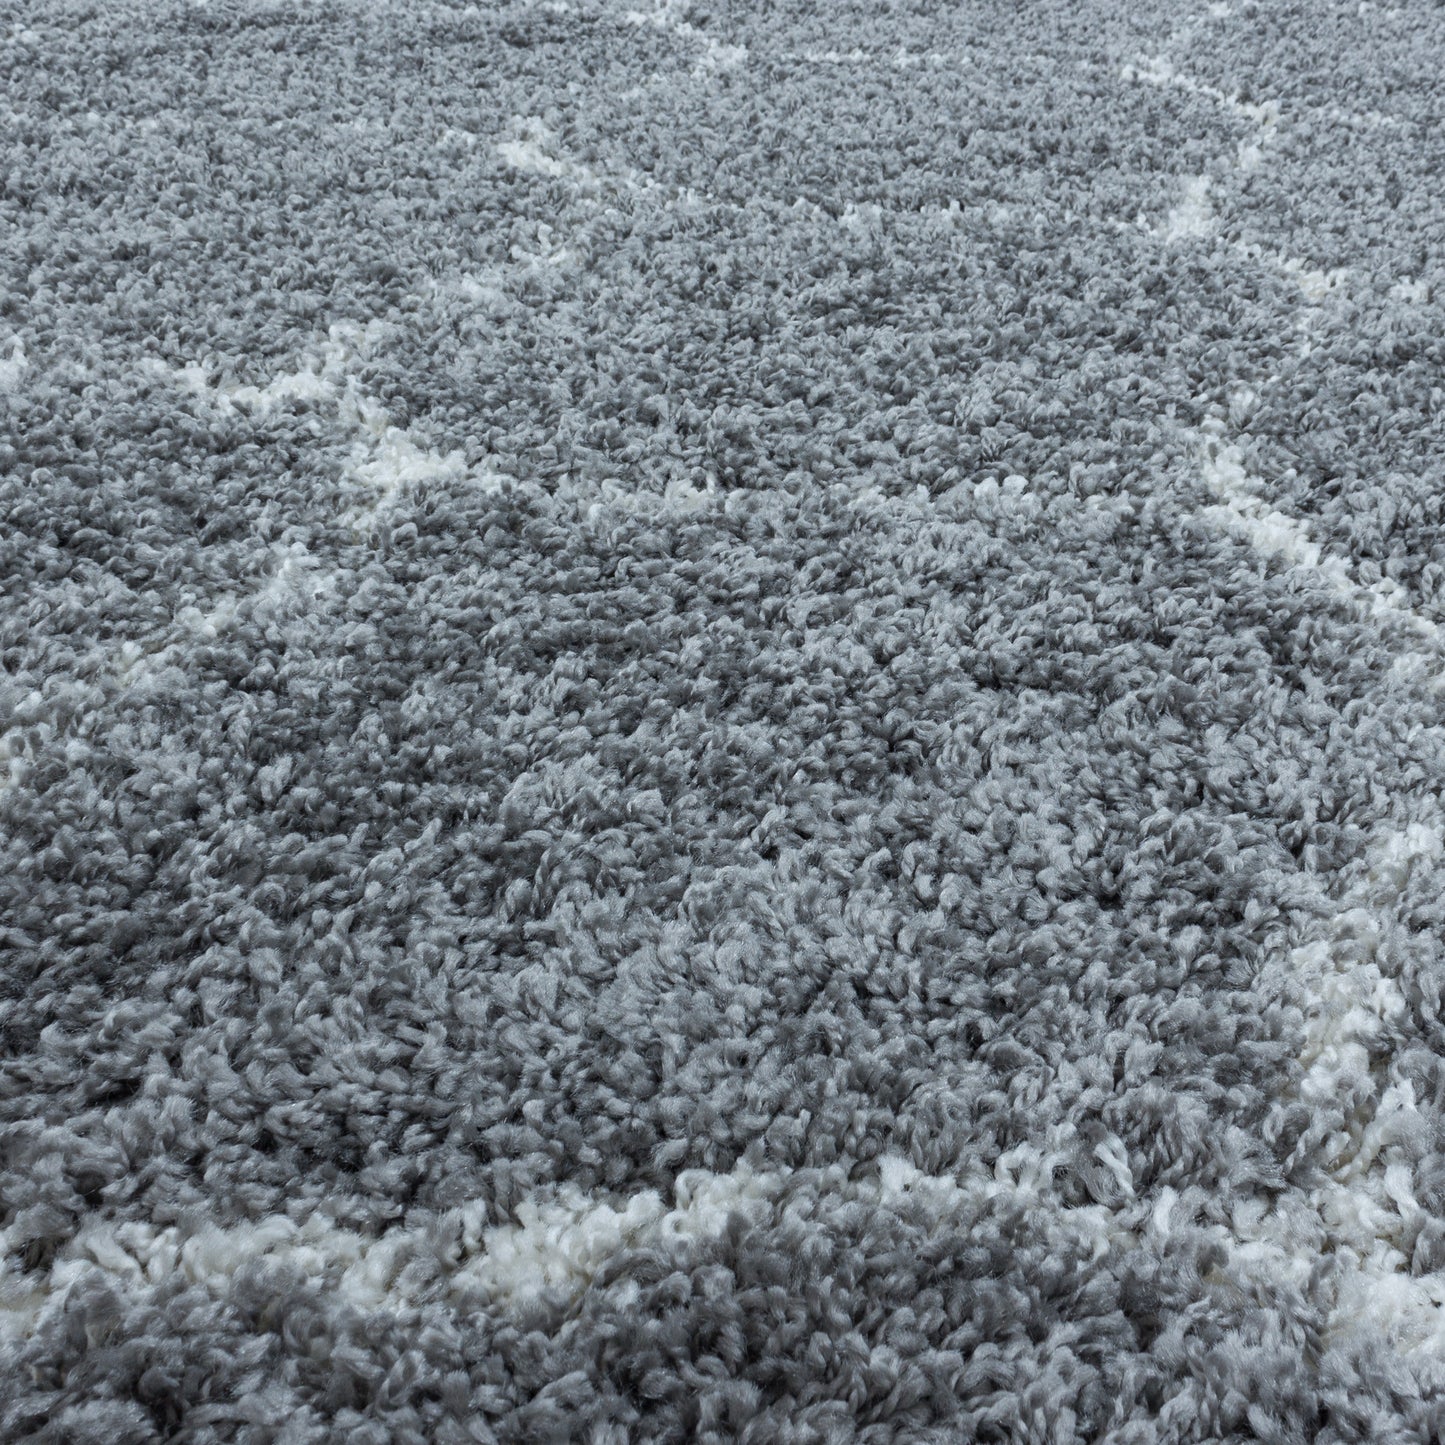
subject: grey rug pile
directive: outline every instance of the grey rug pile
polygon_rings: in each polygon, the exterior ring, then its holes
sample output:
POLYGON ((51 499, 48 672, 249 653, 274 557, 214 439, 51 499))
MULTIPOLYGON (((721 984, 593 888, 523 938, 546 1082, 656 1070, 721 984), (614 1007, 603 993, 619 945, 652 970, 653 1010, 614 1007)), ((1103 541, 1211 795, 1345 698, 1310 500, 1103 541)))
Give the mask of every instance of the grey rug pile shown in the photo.
POLYGON ((9 1442, 1010 1442, 1427 1442, 1445 1428, 1445 614, 1444 11, 1432 4, 561 0, 531 4, 40 0, 0 7, 0 1431, 9 1442))

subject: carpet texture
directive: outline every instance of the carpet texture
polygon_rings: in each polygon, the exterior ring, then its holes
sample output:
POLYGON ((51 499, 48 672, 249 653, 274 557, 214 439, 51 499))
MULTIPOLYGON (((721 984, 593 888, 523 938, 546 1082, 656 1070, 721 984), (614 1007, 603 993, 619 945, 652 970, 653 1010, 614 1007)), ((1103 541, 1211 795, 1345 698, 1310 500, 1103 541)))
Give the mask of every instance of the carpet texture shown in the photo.
POLYGON ((1440 686, 1445 487, 1445 10, 1420 3, 1012 3, 576 0, 531 4, 39 0, 0 12, 0 1438, 8 1442, 932 1442, 1436 1441, 1445 1425, 1445 755, 1440 686))

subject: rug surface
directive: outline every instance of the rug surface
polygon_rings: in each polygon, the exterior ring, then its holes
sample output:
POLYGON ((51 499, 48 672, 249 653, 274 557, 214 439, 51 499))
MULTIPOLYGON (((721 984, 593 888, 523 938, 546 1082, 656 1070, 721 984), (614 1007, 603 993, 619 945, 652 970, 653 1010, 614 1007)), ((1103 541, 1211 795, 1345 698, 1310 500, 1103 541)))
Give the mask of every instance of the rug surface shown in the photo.
POLYGON ((529 4, 41 0, 0 6, 0 1431, 8 1442, 936 1442, 1434 1441, 1445 1423, 1445 735, 1440 694, 1445 563, 1445 10, 1430 4, 568 0, 529 4))

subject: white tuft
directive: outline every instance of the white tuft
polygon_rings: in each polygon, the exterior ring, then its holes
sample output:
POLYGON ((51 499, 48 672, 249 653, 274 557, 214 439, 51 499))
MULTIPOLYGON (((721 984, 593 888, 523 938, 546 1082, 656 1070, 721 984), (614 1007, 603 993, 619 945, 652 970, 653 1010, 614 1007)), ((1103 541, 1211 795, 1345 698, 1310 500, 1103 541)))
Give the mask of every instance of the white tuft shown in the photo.
POLYGON ((510 120, 515 135, 496 144, 496 153, 507 164, 517 170, 571 181, 586 193, 594 196, 608 185, 620 188, 631 188, 633 183, 630 177, 605 177, 586 164, 562 154, 559 139, 539 116, 514 116, 510 120))
MULTIPOLYGON (((1323 1145, 1331 1176, 1306 1195, 1283 1195, 1271 1209, 1258 1200, 1235 1212, 1234 1233, 1241 1242, 1239 1257, 1302 1285, 1327 1250, 1338 1269, 1336 1292, 1326 1322, 1332 1340, 1376 1330, 1402 1349, 1445 1353, 1445 1274, 1412 1275, 1409 1255, 1425 1212, 1413 1192, 1408 1150, 1400 1146, 1419 1132, 1420 1119, 1411 1082, 1399 1078, 1385 1085, 1373 1107, 1364 1102, 1323 1145)), ((1297 992, 1311 1000, 1298 1099, 1316 1113, 1348 1097, 1371 1075, 1371 1057, 1387 1045, 1407 1006, 1400 983, 1385 965, 1380 943, 1397 923, 1405 888, 1415 870, 1445 857, 1445 835, 1437 825, 1418 822, 1382 832, 1369 848, 1364 868, 1337 901, 1322 935, 1292 949, 1282 963, 1297 992)))
MULTIPOLYGON (((286 1266, 336 1302, 366 1310, 405 1311, 423 1302, 480 1295, 511 1305, 551 1292, 578 1299, 604 1266, 628 1249, 656 1249, 719 1237, 733 1217, 756 1223, 781 1209, 812 1216, 820 1200, 892 1211, 919 1210, 938 1227, 1001 1200, 1028 1203, 1058 1226, 1092 1242, 1095 1255, 1130 1238, 1130 1225, 1102 1206, 1064 1207, 1052 1199, 1054 1171, 1067 1157, 1067 1125, 1006 1152, 991 1175, 976 1171, 966 1178, 926 1174, 896 1155, 881 1158, 877 1176, 854 1181, 841 1167, 828 1171, 795 1200, 789 1198, 789 1175, 739 1165, 725 1174, 691 1169, 675 1179, 671 1207, 652 1189, 615 1201, 593 1199, 571 1185, 518 1207, 516 1223, 487 1228, 485 1206, 469 1204, 419 1225, 369 1237, 340 1226, 321 1212, 300 1223, 278 1215, 238 1227, 204 1226, 187 1232, 137 1223, 91 1223, 71 1240, 39 1284, 15 1271, 0 1277, 0 1336, 24 1336, 45 1315, 63 1307, 68 1290, 88 1273, 99 1269, 119 1286, 135 1291, 181 1280, 221 1293, 242 1267, 257 1262, 286 1266)), ((0 1232, 0 1256, 16 1249, 13 1230, 0 1232)), ((1116 1169, 1116 1149, 1102 1152, 1116 1169)))
POLYGON ((10 355, 5 359, 0 361, 0 393, 16 391, 29 365, 21 339, 18 336, 12 339, 10 355))
POLYGON ((680 0, 655 0, 653 8, 647 11, 632 9, 624 12, 624 21, 638 27, 648 27, 669 32, 699 48, 700 52, 692 68, 693 76, 705 76, 711 73, 736 69, 747 61, 749 54, 747 46, 725 43, 686 20, 686 5, 680 0))
MULTIPOLYGON (((1203 516, 1240 533, 1262 554, 1282 560, 1286 565, 1308 571, 1337 594, 1351 600, 1372 616, 1388 616, 1403 622, 1423 638, 1435 641, 1439 630, 1435 622, 1411 609, 1405 589, 1388 577, 1367 585, 1356 579, 1345 559, 1326 553, 1303 522, 1268 505, 1263 480, 1247 471, 1241 447, 1224 440, 1224 421, 1217 417, 1206 420, 1194 435, 1197 444, 1201 477, 1223 505, 1204 509, 1203 516)), ((1231 397, 1231 409, 1253 407, 1255 394, 1243 388, 1231 397)))
POLYGON ((1425 304, 1430 300, 1431 290, 1429 283, 1423 279, 1406 279, 1395 283, 1391 288, 1389 294, 1392 299, 1414 304, 1425 304))
POLYGON ((864 234, 876 229, 882 224, 883 210, 879 204, 870 202, 859 204, 847 202, 839 218, 839 223, 844 229, 857 234, 864 234))
POLYGON ((452 1279, 453 1293, 475 1290, 511 1301, 556 1289, 578 1296, 606 1262, 628 1247, 646 1247, 683 1239, 708 1239, 720 1235, 732 1213, 754 1214, 778 1195, 781 1179, 740 1166, 726 1176, 697 1170, 680 1174, 674 1184, 675 1206, 668 1210, 655 1190, 642 1191, 619 1205, 595 1202, 573 1187, 564 1188, 555 1199, 542 1203, 528 1202, 517 1209, 519 1224, 487 1231, 480 1256, 452 1279))
POLYGON ((1341 290, 1351 277, 1348 268, 1339 267, 1326 270, 1312 267, 1299 258, 1282 257, 1277 260, 1281 270, 1296 282, 1307 299, 1318 302, 1341 290))
POLYGON ((345 519, 353 527, 363 529, 377 519, 404 489, 433 480, 460 477, 466 473, 464 454, 458 449, 444 455, 416 441, 408 431, 392 425, 382 410, 359 399, 356 407, 359 435, 347 475, 373 493, 371 500, 352 511, 345 519))
POLYGON ((869 52, 856 47, 848 52, 840 52, 836 50, 820 50, 812 49, 797 53, 786 54, 781 58, 792 61, 800 60, 807 64, 822 65, 859 64, 871 59, 869 52))
POLYGON ((1184 186, 1182 198, 1155 233, 1167 243, 1212 235, 1217 231, 1217 225, 1209 195, 1211 184, 1209 176, 1198 175, 1188 179, 1184 186))
POLYGON ((500 142, 496 148, 499 155, 508 164, 517 169, 554 177, 569 176, 573 170, 571 164, 550 154, 540 141, 531 136, 500 142))

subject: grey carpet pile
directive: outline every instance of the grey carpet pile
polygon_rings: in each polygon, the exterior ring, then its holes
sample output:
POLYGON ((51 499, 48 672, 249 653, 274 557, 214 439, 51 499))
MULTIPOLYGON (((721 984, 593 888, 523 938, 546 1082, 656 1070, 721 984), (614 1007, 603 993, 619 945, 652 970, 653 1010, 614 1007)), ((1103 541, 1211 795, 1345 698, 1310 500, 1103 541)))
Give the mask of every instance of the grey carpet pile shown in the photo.
POLYGON ((1445 638, 1444 10, 1432 4, 565 0, 527 4, 40 0, 0 7, 0 1432, 8 1442, 1010 1442, 1427 1442, 1445 1428, 1445 638))

